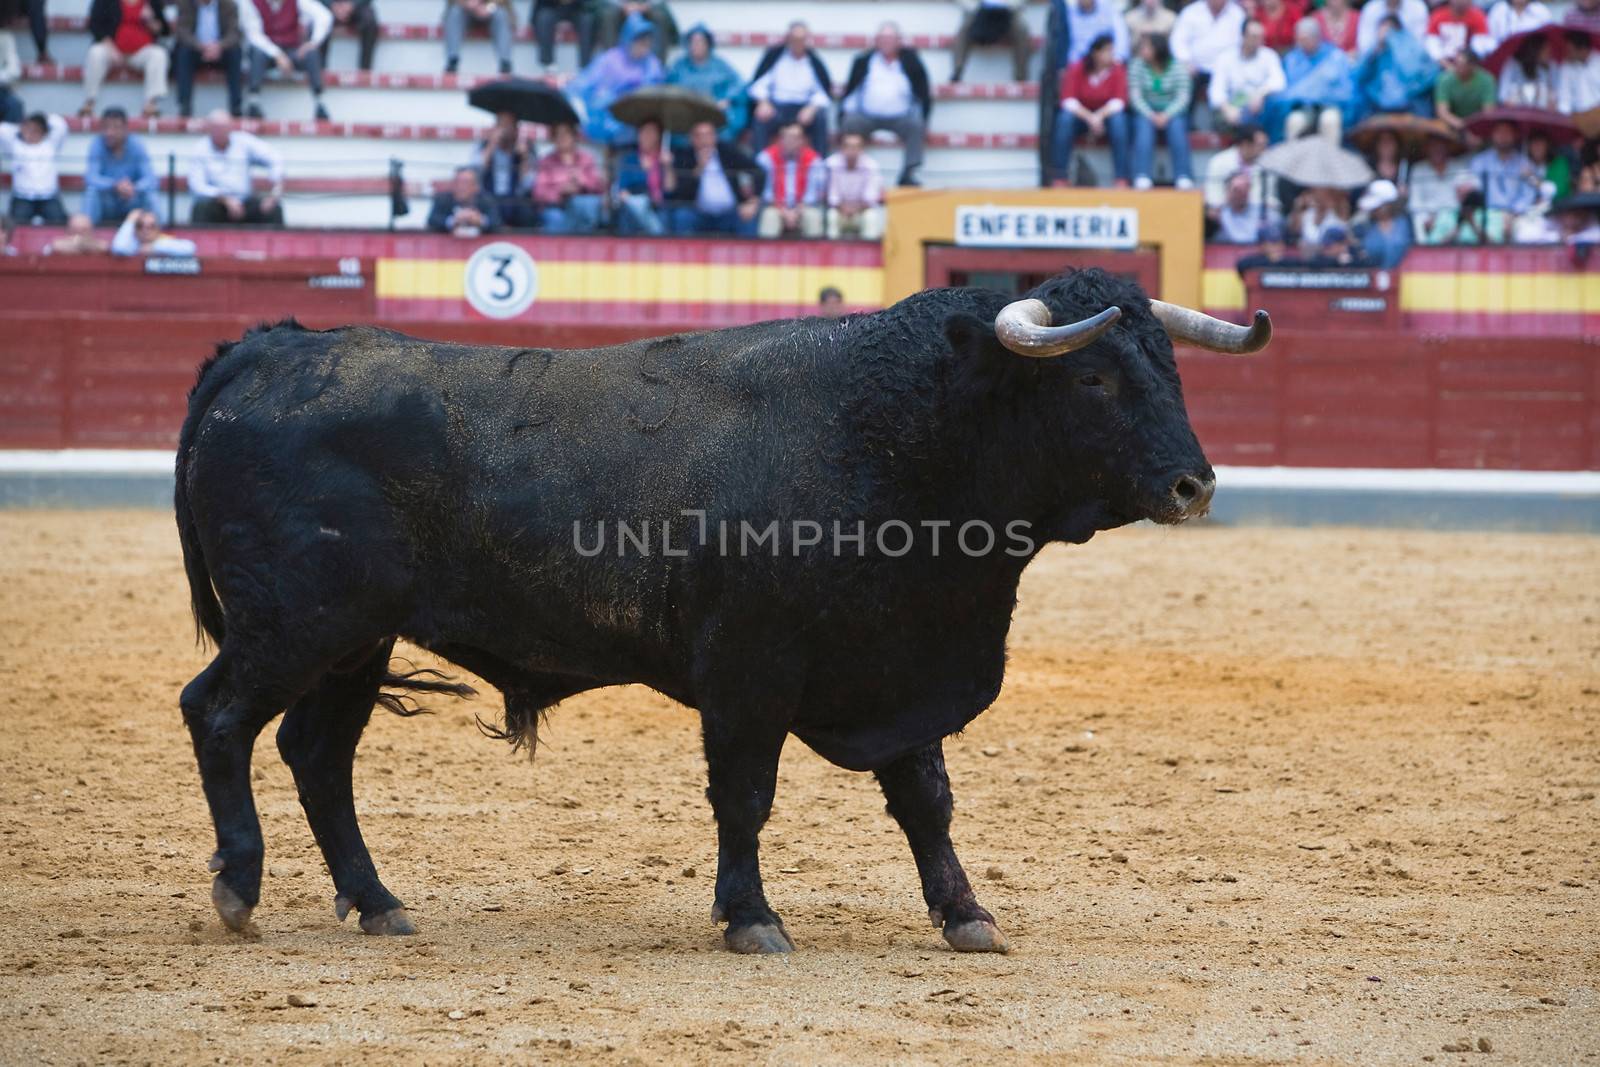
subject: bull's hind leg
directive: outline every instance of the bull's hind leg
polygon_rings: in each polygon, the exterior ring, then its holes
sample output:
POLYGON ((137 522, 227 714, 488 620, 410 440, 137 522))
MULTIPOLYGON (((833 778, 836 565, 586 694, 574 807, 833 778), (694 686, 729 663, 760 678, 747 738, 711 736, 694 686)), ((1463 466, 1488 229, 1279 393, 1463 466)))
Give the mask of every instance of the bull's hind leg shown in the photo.
POLYGON ((358 825, 353 798, 352 772, 355 749, 369 720, 386 672, 394 640, 389 639, 351 671, 331 671, 289 709, 276 735, 280 755, 292 770, 301 804, 336 888, 335 911, 341 922, 353 907, 359 912, 361 929, 372 934, 407 935, 416 931, 400 901, 381 883, 358 825))
POLYGON ((954 807, 940 742, 898 759, 876 772, 889 812, 905 832, 917 866, 930 917, 935 927, 941 927, 946 941, 957 951, 1007 952, 1009 945, 990 914, 977 903, 968 879, 956 855, 948 832, 954 807))
POLYGON ((251 756, 255 740, 266 723, 283 708, 289 696, 270 687, 239 685, 238 659, 225 645, 211 664, 184 689, 179 702, 190 734, 216 834, 217 848, 208 866, 215 874, 211 899, 225 924, 235 930, 247 929, 251 912, 258 902, 264 847, 249 778, 251 756))

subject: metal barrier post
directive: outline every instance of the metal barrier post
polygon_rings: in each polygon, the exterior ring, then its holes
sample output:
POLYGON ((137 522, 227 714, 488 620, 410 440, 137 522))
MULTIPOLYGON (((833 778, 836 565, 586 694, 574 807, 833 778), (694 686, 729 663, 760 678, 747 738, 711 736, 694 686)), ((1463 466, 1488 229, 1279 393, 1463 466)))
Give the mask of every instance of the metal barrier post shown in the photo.
POLYGON ((169 224, 176 225, 176 156, 174 152, 168 151, 167 156, 167 220, 169 224))

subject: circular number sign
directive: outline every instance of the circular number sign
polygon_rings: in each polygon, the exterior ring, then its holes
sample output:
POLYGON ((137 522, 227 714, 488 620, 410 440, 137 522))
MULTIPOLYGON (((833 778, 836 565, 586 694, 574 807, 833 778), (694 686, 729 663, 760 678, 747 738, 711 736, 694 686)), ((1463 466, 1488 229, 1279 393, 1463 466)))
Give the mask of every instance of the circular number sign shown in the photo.
POLYGON ((525 250, 509 242, 493 242, 477 249, 466 262, 464 283, 465 295, 471 306, 485 316, 500 319, 512 318, 521 314, 533 303, 537 294, 538 275, 535 262, 525 250))

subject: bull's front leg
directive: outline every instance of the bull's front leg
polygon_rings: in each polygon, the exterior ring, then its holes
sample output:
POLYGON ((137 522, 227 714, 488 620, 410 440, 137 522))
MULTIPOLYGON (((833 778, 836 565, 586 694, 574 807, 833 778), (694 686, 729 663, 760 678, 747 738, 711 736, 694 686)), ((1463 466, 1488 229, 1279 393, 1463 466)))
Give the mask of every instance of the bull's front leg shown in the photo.
POLYGON ((944 939, 957 951, 1007 952, 1010 946, 990 913, 977 903, 971 885, 955 853, 949 834, 953 805, 941 744, 937 742, 903 757, 875 772, 887 802, 887 810, 905 832, 917 866, 932 925, 942 928, 944 939))
POLYGON ((729 949, 742 953, 774 953, 791 951, 796 946, 765 898, 759 864, 759 833, 770 813, 774 796, 778 765, 787 730, 748 712, 721 712, 707 709, 703 714, 704 745, 708 768, 708 796, 717 822, 719 854, 712 921, 728 923, 724 941, 729 949))

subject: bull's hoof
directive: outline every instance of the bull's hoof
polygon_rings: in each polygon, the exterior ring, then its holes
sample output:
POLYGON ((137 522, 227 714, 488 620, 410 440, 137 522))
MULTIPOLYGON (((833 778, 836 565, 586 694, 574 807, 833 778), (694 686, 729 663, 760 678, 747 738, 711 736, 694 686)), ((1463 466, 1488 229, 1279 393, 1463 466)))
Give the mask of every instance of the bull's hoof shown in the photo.
POLYGON ((253 909, 219 876, 213 880, 211 898, 219 916, 226 927, 235 932, 253 935, 256 931, 250 920, 253 909))
POLYGON ((1010 951, 1009 942, 993 923, 982 920, 971 920, 944 927, 943 936, 952 949, 959 952, 991 952, 1004 954, 1010 951))
POLYGON ((795 950, 795 944, 780 922, 755 924, 738 927, 731 927, 725 931, 725 943, 729 950, 743 954, 758 954, 787 953, 795 950))
POLYGON ((403 907, 398 907, 388 911, 370 915, 363 915, 360 919, 360 926, 366 934, 381 936, 406 936, 416 934, 417 930, 403 907))

